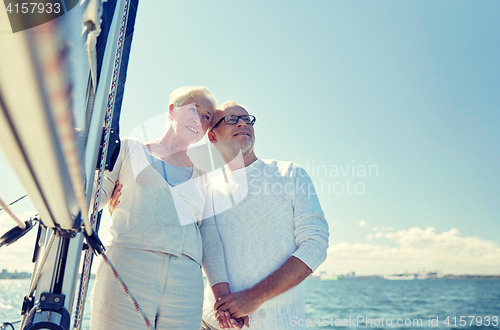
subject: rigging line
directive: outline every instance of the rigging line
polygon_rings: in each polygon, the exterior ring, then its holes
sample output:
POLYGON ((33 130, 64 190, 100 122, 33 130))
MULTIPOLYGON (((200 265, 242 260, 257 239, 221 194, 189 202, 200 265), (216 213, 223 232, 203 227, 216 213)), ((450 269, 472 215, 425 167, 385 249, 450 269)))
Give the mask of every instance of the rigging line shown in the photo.
POLYGON ((77 141, 75 132, 73 112, 68 110, 64 107, 54 107, 52 112, 54 117, 55 127, 60 144, 61 150, 64 156, 65 164, 66 164, 72 187, 75 193, 76 201, 80 207, 81 215, 86 231, 89 236, 92 235, 92 228, 90 223, 88 220, 88 208, 85 193, 84 180, 85 182, 85 176, 82 170, 78 149, 77 141))
POLYGON ((140 315, 144 321, 146 325, 149 330, 152 330, 151 324, 149 320, 145 314, 140 307, 136 300, 130 292, 128 288, 119 275, 115 268, 109 260, 104 252, 102 252, 101 255, 103 259, 104 262, 110 267, 113 274, 115 278, 119 282, 128 298, 130 300, 133 305, 135 309, 140 315))
POLYGON ((17 223, 18 227, 19 227, 24 230, 26 228, 26 224, 17 218, 12 212, 9 208, 3 201, 0 197, 0 205, 4 211, 6 211, 9 216, 17 223))
MULTIPOLYGON (((37 238, 35 242, 35 250, 41 248, 45 246, 46 231, 46 227, 43 226, 41 222, 40 221, 38 231, 39 229, 39 235, 37 235, 37 238)), ((37 251, 36 256, 34 253, 33 259, 34 265, 32 274, 36 274, 37 270, 39 267, 40 261, 39 254, 37 251)), ((31 275, 30 283, 29 287, 30 289, 33 285, 35 276, 31 275)), ((30 297, 29 295, 26 297, 30 297)))
MULTIPOLYGON (((29 195, 25 195, 17 199, 9 204, 7 205, 10 206, 14 204, 28 196, 29 195)), ((1 211, 3 208, 0 208, 1 211)))
POLYGON ((29 292, 28 297, 31 297, 33 294, 40 278, 42 273, 42 271, 53 243, 55 238, 55 234, 53 230, 52 232, 49 241, 44 251, 44 253, 41 260, 40 265, 37 270, 36 275, 33 277, 34 279, 31 284, 31 286, 29 292))
MULTIPOLYGON (((97 182, 95 190, 94 204, 91 215, 90 221, 90 225, 95 228, 99 211, 99 207, 102 184, 103 173, 106 161, 113 114, 117 87, 120 73, 121 61, 121 57, 123 50, 124 35, 126 34, 126 28, 128 20, 129 0, 124 0, 124 4, 117 44, 110 90, 108 95, 108 99, 105 118, 104 133, 100 163, 97 176, 97 182)), ((80 286, 80 298, 77 304, 74 325, 74 329, 81 329, 83 312, 86 295, 82 294, 87 292, 88 282, 81 281, 80 286)), ((91 265, 91 253, 85 253, 85 260, 82 272, 82 278, 88 277, 91 265)), ((149 321, 142 312, 141 316, 150 330, 149 321)), ((138 308, 136 301, 134 307, 138 308)))
POLYGON ((9 330, 5 327, 9 326, 11 330, 15 330, 14 326, 12 325, 15 324, 19 323, 22 321, 20 320, 12 322, 8 322, 2 323, 4 324, 0 326, 0 330, 9 330))
POLYGON ((12 135, 17 145, 17 147, 23 158, 25 162, 27 168, 35 185, 46 208, 51 221, 54 221, 55 219, 49 204, 38 180, 36 176, 30 160, 25 149, 20 137, 14 128, 15 127, 9 114, 9 111, 7 111, 7 107, 0 89, 0 109, 4 114, 6 120, 8 124, 12 131, 12 135))

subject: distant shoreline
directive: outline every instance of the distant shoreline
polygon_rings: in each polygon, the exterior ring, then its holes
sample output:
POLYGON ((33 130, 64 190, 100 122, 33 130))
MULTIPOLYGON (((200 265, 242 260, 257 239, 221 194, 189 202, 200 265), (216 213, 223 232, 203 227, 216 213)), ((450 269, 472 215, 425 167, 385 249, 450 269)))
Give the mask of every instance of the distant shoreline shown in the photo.
POLYGON ((8 272, 5 270, 3 270, 0 274, 0 279, 30 279, 31 277, 31 273, 27 272, 17 272, 17 271, 13 273, 8 272))
MULTIPOLYGON (((448 280, 460 280, 469 279, 482 280, 486 279, 493 280, 500 280, 500 275, 444 275, 441 279, 448 280)), ((32 274, 28 272, 17 272, 11 273, 4 270, 0 274, 0 279, 30 279, 32 274)), ((358 276, 344 277, 338 279, 340 280, 362 280, 371 279, 380 280, 384 280, 383 275, 372 275, 368 276, 358 276)), ((318 280, 320 279, 314 276, 309 276, 309 279, 314 280, 318 280)), ((90 278, 93 279, 95 278, 95 274, 91 274, 90 278)), ((428 280, 441 280, 439 279, 435 279, 429 278, 428 280)))
MULTIPOLYGON (((5 279, 30 279, 32 274, 28 272, 17 272, 17 271, 13 273, 7 272, 6 270, 2 270, 4 271, 0 272, 0 280, 5 279)), ((90 277, 90 279, 94 279, 95 278, 95 274, 91 274, 90 277)), ((79 274, 78 279, 80 276, 79 274)))
MULTIPOLYGON (((500 275, 456 275, 448 274, 438 278, 424 278, 420 279, 416 277, 410 280, 417 281, 421 281, 425 280, 429 281, 450 280, 460 280, 469 279, 482 280, 486 279, 493 280, 500 280, 500 275)), ((362 276, 364 275, 356 276, 351 275, 347 276, 344 276, 329 278, 328 277, 324 279, 320 276, 316 275, 309 275, 308 279, 315 280, 339 280, 343 281, 348 280, 391 280, 389 279, 385 279, 383 275, 370 275, 362 276)))

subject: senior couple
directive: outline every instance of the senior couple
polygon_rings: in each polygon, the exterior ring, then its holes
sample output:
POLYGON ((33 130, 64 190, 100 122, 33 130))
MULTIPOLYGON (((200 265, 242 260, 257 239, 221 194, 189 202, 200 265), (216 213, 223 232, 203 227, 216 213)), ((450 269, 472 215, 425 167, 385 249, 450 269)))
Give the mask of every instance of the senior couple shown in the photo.
MULTIPOLYGON (((101 205, 107 202, 112 218, 110 241, 106 243, 109 258, 149 319, 157 329, 200 329, 248 328, 261 330, 297 329, 292 319, 305 318, 305 300, 300 283, 325 260, 328 243, 328 226, 316 195, 305 191, 313 185, 305 170, 291 162, 258 159, 254 152, 254 117, 242 106, 233 101, 223 103, 216 109, 216 100, 208 88, 191 86, 178 88, 170 95, 166 130, 163 136, 152 142, 123 137, 119 155, 113 170, 105 175, 101 205), (192 162, 187 153, 189 145, 200 141, 208 130, 209 139, 224 161, 225 172, 211 178, 192 162), (202 265, 208 280, 203 299, 202 265)), ((108 268, 100 264, 92 294, 91 329, 144 329, 145 325, 108 268)))

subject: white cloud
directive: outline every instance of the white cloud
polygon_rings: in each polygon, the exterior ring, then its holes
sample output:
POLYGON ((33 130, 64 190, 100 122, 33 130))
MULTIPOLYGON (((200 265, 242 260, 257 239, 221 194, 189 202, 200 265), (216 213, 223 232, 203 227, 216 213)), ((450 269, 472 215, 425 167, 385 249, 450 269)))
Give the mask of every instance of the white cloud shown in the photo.
POLYGON ((359 225, 361 227, 368 227, 371 225, 368 223, 364 220, 360 220, 359 225))
POLYGON ((453 228, 446 232, 438 233, 431 227, 424 229, 414 227, 407 230, 401 230, 397 232, 369 234, 365 237, 369 240, 384 237, 395 242, 398 246, 378 245, 380 244, 340 243, 334 244, 329 247, 327 261, 319 268, 338 274, 342 274, 353 271, 359 274, 383 274, 407 271, 412 272, 423 271, 441 270, 446 274, 500 274, 500 247, 493 242, 474 237, 461 236, 457 229, 453 228))

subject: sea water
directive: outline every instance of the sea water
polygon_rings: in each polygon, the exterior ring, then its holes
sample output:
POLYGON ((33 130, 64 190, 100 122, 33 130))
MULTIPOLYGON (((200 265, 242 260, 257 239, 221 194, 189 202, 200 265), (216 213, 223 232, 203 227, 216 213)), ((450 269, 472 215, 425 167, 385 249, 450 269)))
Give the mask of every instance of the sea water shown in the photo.
MULTIPOLYGON (((290 318, 290 324, 295 327, 302 323, 309 329, 332 329, 336 328, 353 329, 500 329, 500 280, 479 280, 474 279, 456 280, 451 279, 395 281, 376 279, 366 279, 325 281, 306 279, 303 284, 306 300, 306 319, 290 318)), ((24 296, 27 292, 30 280, 0 280, 0 326, 5 322, 20 320, 19 314, 24 296)), ((82 329, 89 330, 90 320, 90 304, 87 299, 82 329)), ((94 284, 91 279, 89 293, 94 284)), ((19 330, 19 324, 15 324, 15 329, 19 330)))

